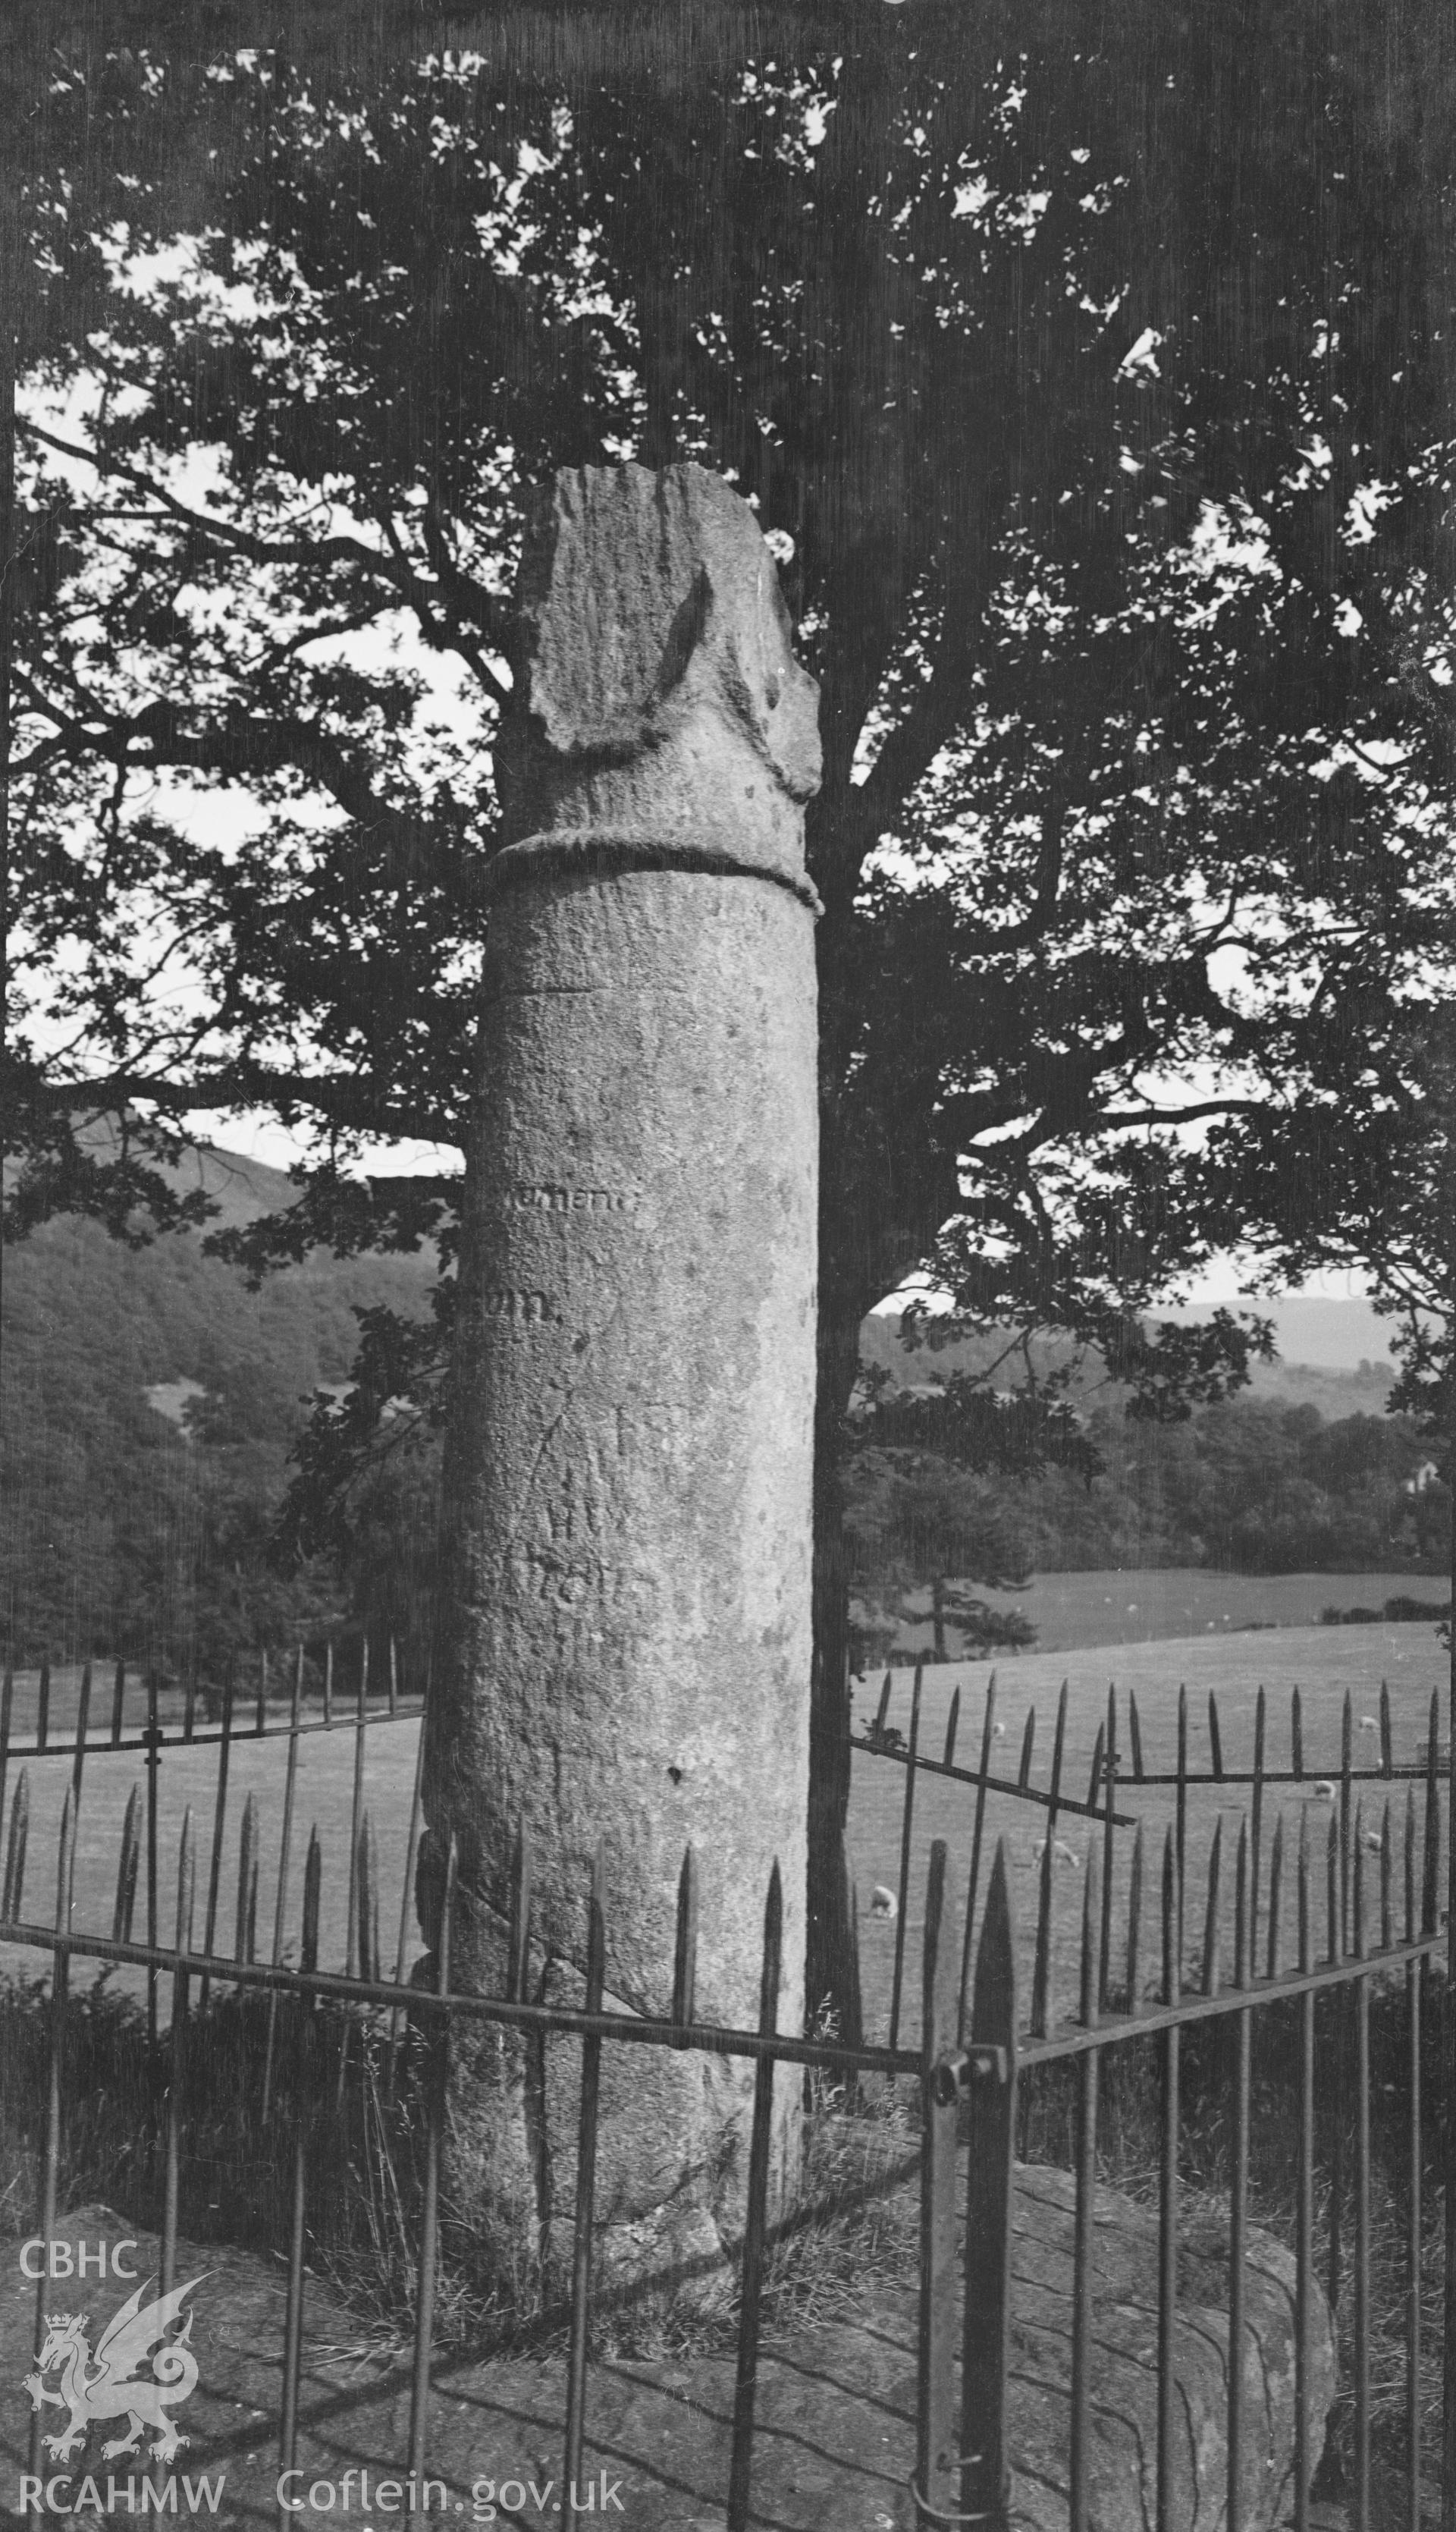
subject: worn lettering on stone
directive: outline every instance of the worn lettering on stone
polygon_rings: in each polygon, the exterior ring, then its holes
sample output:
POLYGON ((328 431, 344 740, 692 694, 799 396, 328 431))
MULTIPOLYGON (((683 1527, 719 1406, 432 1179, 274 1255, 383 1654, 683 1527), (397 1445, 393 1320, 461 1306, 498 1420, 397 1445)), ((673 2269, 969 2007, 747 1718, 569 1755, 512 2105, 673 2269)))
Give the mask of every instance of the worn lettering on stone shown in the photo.
POLYGON ((553 1316, 548 1297, 543 1292, 491 1287, 482 1295, 482 1308, 485 1316, 515 1326, 542 1326, 553 1316))
POLYGON ((511 1187, 509 1201, 516 1210, 527 1212, 538 1211, 551 1213, 588 1212, 595 1214, 632 1214, 638 1209, 640 1198, 636 1193, 610 1188, 523 1183, 511 1187))

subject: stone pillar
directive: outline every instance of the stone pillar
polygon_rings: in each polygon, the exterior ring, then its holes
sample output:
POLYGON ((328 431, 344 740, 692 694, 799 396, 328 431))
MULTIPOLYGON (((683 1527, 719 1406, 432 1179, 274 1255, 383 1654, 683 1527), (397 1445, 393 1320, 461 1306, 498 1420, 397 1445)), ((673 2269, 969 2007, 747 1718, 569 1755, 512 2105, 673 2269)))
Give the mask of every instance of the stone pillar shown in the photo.
MULTIPOLYGON (((532 1993, 578 2001, 591 1857, 604 1848, 608 1991, 632 2011, 669 2010, 678 1871, 690 1841, 700 1864, 699 2015, 741 2026, 756 2022, 764 1895, 776 1858, 785 1901, 782 2030, 802 2027, 809 1723, 816 1157, 815 896, 804 874, 803 804, 818 784, 817 689, 795 662, 774 564, 747 506, 719 479, 690 466, 563 471, 529 528, 518 590, 524 635, 496 770, 512 841, 492 865, 476 1115, 466 1181, 455 1399, 446 1458, 445 1596, 426 1754, 424 1804, 435 1870, 449 1830, 459 1838, 462 1897, 453 1932, 462 1983, 501 1987, 512 1841, 524 1824, 535 1859, 532 1993)), ((607 2048, 598 2170, 600 2256, 618 2273, 714 2277, 741 2212, 753 2069, 747 2063, 607 2048)), ((484 2033, 460 2050, 452 2106, 452 2193, 500 2267, 557 2281, 570 2255, 579 2049, 484 2033)), ((779 2186, 792 2185, 798 2084, 780 2076, 779 2186)))

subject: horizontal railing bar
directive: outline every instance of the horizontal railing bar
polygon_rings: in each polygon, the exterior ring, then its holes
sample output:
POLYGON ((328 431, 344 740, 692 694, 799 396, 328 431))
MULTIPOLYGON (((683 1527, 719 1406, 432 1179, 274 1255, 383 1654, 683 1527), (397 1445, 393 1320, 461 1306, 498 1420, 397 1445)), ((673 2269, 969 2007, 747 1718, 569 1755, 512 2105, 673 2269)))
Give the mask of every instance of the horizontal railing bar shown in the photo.
MULTIPOLYGON (((920 2051, 805 2041, 781 2034, 769 2041, 757 2032, 723 2026, 677 2023, 666 2017, 589 2013, 579 2009, 455 1993, 441 1996, 433 1989, 353 1979, 341 1974, 310 1972, 193 1952, 184 1957, 187 1973, 227 1983, 433 2014, 448 2013, 515 2027, 671 2046, 676 2050, 818 2066, 919 2076, 922 2066, 920 2051)), ((97 1959, 176 1973, 180 1957, 175 1949, 62 1932, 51 1927, 0 1919, 0 1944, 33 1948, 72 1958, 97 1959)))
POLYGON ((1389 1949, 1323 1963, 1306 1972, 1296 1971, 1254 1983, 1243 1988, 1225 1988, 1212 1995, 1185 1994, 1176 2004, 1152 2006, 1136 2015, 1110 2014, 1090 2028, 1075 2026, 1045 2039, 1026 2038, 1019 2043, 1019 2066, 1079 2054, 1194 2022, 1226 2017, 1251 2008, 1257 2010, 1326 1987, 1347 1985, 1402 1970, 1446 1945, 1445 1928, 1389 1949))
MULTIPOLYGON (((156 1742, 158 1750, 200 1748, 227 1740, 231 1744, 274 1737, 290 1737, 313 1732, 355 1730, 360 1719, 356 1711, 349 1713, 347 1724, 318 1717, 293 1724, 290 1720, 262 1725, 236 1722, 225 1735, 221 1727, 195 1731, 189 1739, 183 1731, 159 1731, 156 1742)), ((89 1736, 83 1746, 87 1755, 106 1755, 121 1752, 148 1751, 152 1746, 149 1734, 145 1730, 120 1741, 89 1736)), ((400 1700, 392 1711, 384 1702, 366 1710, 363 1720, 368 1725, 421 1718, 423 1702, 400 1700)), ((76 1755, 77 1742, 58 1742, 48 1738, 43 1747, 10 1743, 8 1756, 23 1760, 76 1755)))
MULTIPOLYGON (((1059 1793, 1054 1802, 1049 1791, 988 1774, 984 1781, 988 1791, 1003 1794, 1047 1809, 1104 1822, 1106 1815, 1100 1805, 1085 1803, 1059 1793)), ((979 1769, 950 1766, 924 1755, 917 1755, 917 1773, 935 1773, 979 1788, 982 1780, 979 1769)), ((851 1749, 908 1765, 909 1751, 890 1748, 867 1738, 852 1738, 851 1749)), ((1114 1813, 1114 1824, 1136 1826, 1136 1815, 1114 1813)))
MULTIPOLYGON (((1343 1772, 1337 1760, 1323 1776, 1317 1766, 1309 1766, 1299 1775, 1291 1769, 1264 1768, 1260 1771, 1226 1768, 1220 1775, 1190 1769, 1181 1779, 1176 1771, 1167 1773, 1148 1772, 1135 1778, 1119 1777, 1124 1790, 1176 1787, 1181 1781, 1192 1787, 1225 1786, 1261 1784, 1307 1787, 1313 1800, 1313 1787, 1321 1781, 1338 1782, 1343 1772)), ((1379 1768, 1368 1770, 1350 1769, 1351 1784, 1377 1784, 1400 1780, 1425 1781, 1428 1774, 1428 1760, 1393 1764, 1388 1772, 1379 1768)))

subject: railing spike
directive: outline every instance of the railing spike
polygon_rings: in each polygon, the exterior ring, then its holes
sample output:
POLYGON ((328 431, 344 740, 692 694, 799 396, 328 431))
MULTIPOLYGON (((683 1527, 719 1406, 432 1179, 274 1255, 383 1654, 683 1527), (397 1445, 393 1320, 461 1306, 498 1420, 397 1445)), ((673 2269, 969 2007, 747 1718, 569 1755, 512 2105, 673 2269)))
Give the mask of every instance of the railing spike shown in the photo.
POLYGON ((1221 1851, 1223 1822, 1220 1814, 1215 1820, 1209 1858, 1203 1952, 1202 1990, 1206 1996, 1219 1993, 1220 1976, 1221 1891, 1221 1851))
POLYGON ((1141 1962, 1141 1926, 1145 1862, 1145 1824, 1140 1818, 1135 1834, 1130 1880, 1127 1944, 1127 2011, 1137 2013, 1140 1997, 1141 1962))
POLYGON ((973 1950, 991 1749, 995 1728, 996 1671, 989 1674, 985 1698, 969 1879, 965 1909, 958 2008, 958 2043, 964 2044, 967 2029, 973 1950))
POLYGON ((1429 1935, 1437 1930, 1438 1873, 1440 1839, 1440 1818, 1438 1765, 1438 1695, 1433 1690, 1430 1698, 1426 1790, 1424 1873, 1422 1917, 1422 1932, 1429 1935))
POLYGON ((1351 1692, 1347 1689, 1343 1698, 1342 1720, 1340 1796, 1338 1813, 1339 1835, 1339 1889, 1341 1953, 1345 1953, 1349 1946, 1351 1896, 1350 1843, 1352 1818, 1353 1720, 1351 1692))
POLYGON ((84 1665, 81 1683, 74 1744, 72 1783, 79 1813, 87 1740, 92 1684, 92 1664, 88 1661, 84 1665))
POLYGON ((1060 1801, 1070 1682, 1064 1678, 1060 1688, 1054 1735, 1052 1766, 1050 1788, 1051 1808, 1049 1817, 1049 1827, 1054 1827, 1057 1809, 1060 1801))
POLYGON ((1036 1719, 1036 1708, 1032 1705, 1027 1714, 1019 1761, 1018 1785, 1024 1791, 1030 1782, 1034 1751, 1036 1719))
POLYGON ((957 2047, 958 1993, 951 1977, 952 1955, 947 1900, 947 1845, 938 1838, 931 1845, 925 1889, 921 2026, 921 2256, 916 2483, 922 2503, 943 2517, 958 2508, 961 2482, 955 2410, 956 2233, 958 2104, 956 2087, 940 2080, 957 2047))
POLYGON ((380 1976, 378 1926, 378 1872, 376 1840, 371 1813, 365 1809, 361 1832, 358 1945, 359 1949, 359 1976, 366 1983, 378 1981, 380 1976))
MULTIPOLYGON (((292 1692, 277 1880, 275 1886, 271 1964, 277 1968, 282 1957, 292 1847, 292 1831, 298 1763, 302 1699, 306 1657, 302 1640, 297 1644, 292 1692)), ((278 1991, 270 1988, 262 2091, 262 2118, 265 2126, 270 2110, 277 2031, 278 1991)))
POLYGON ((1014 2195, 1013 2149, 1016 2125, 1017 2054, 1016 1949, 1005 1837, 996 1844, 977 1960, 971 2025, 975 2044, 1002 2050, 1003 2078, 973 2084, 966 2106, 967 2149, 966 2277, 963 2316, 960 2510, 964 2520, 992 2520, 1003 2510, 1009 2472, 1004 2437, 1009 2328, 1011 2219, 1014 2195))
POLYGON ((1099 1722, 1095 1736, 1086 1808, 1090 1812, 1096 1810, 1102 1785, 1105 1755, 1105 1726, 1099 1722))
POLYGON ((532 1863, 530 1833, 523 1823, 519 1826, 513 1850, 509 1897, 507 1993, 512 2000, 522 2001, 528 1994, 530 1942, 532 1906, 532 1863))
POLYGON ((310 1828, 305 1870, 301 1950, 301 1965, 307 1974, 316 1969, 318 1954, 321 1873, 321 1853, 316 1822, 310 1828))
POLYGON ((355 1976, 358 1969, 358 1867, 363 1814, 367 1714, 366 1709, 368 1678, 368 1640, 366 1630, 362 1639, 357 1700, 349 1851, 350 1861, 347 1905, 347 1932, 346 1975, 355 1976))
POLYGON ((245 1803, 240 1833, 237 1901, 235 1925, 234 1957, 243 1961, 251 1957, 248 1947, 248 1934, 251 1897, 255 1907, 256 1879, 256 1853, 258 1834, 258 1813, 255 1794, 250 1790, 245 1803))
MULTIPOLYGON (((395 1985, 404 1985, 410 1928, 413 1913, 414 1885, 420 1827, 425 1737, 424 1715, 421 1709, 417 1744, 397 1941, 395 1975, 395 1985)), ((389 2025, 389 2095, 393 2098, 398 2062, 399 2009, 392 2006, 389 2025)))
MULTIPOLYGON (((766 2232, 771 2145, 774 2059, 760 2056, 756 2069, 740 2290, 740 2312, 727 2514, 728 2532, 747 2532, 758 2352, 759 2312, 766 2232)), ((776 1858, 771 1870, 764 1924, 758 2030, 766 2038, 776 2033, 781 1976, 782 1928, 782 1883, 776 1858)))
POLYGON ((1253 1780, 1250 1817, 1248 1960, 1250 1977, 1255 1976, 1259 1950, 1260 1884, 1261 1859, 1266 1727, 1266 1700, 1264 1685, 1260 1683, 1256 1703, 1253 1780))
POLYGON ((140 1787, 134 1782, 124 1815, 113 1920, 113 1940, 130 1941, 140 1862, 140 1787))
MULTIPOLYGON (((221 1728, 218 1746, 218 1770, 215 1786, 213 1830, 203 1945, 205 1955, 213 1955, 228 1791, 234 1715, 235 1660, 230 1654, 225 1672, 221 1728)), ((199 2010, 206 2011, 210 1984, 204 1972, 199 1985, 199 2010)))
POLYGON ((17 1779, 13 1799, 5 1866, 3 1903, 0 1907, 0 1916, 11 1921, 19 1921, 22 1913, 29 1807, 28 1770, 22 1768, 17 1779))
POLYGON ((922 1707, 924 1664, 917 1662, 914 1675, 909 1739, 904 1779, 902 1829, 888 2046, 893 2050, 897 2047, 903 1985, 915 1800, 922 1707))
POLYGON ((1053 2012, 1053 1900, 1056 1839, 1054 1834, 1055 1814, 1049 1813, 1040 1852, 1037 1916, 1031 2007, 1030 2031, 1033 2038, 1040 2039, 1049 2036, 1053 2012))
POLYGON ((1177 1715, 1177 1762, 1174 1826, 1177 1863, 1177 1940, 1180 1965, 1182 1957, 1184 1932, 1184 1888, 1186 1872, 1187 1791, 1188 1787, 1188 1697, 1186 1683, 1180 1683, 1177 1715))
POLYGON ((56 1921, 57 1930, 69 1931, 74 1902, 74 1875, 77 1810, 73 1789, 68 1785, 64 1801, 58 1840, 56 1921))
POLYGON ((1094 2027, 1098 2020, 1099 1985, 1098 1971, 1101 1902, 1100 1889, 1101 1875, 1098 1846, 1094 1837, 1089 1844, 1084 1881, 1084 1898, 1081 1944, 1079 2009, 1080 2020, 1085 2028, 1094 2027))
POLYGON ((1109 1683, 1104 1762, 1105 1798, 1102 1838, 1101 1869, 1102 1875, 1099 1937, 1098 1985, 1098 2009, 1106 2009, 1110 1972, 1116 1810, 1119 1757, 1117 1738, 1117 1704, 1115 1684, 1109 1683))
POLYGON ((686 1847, 679 1877, 675 1933, 672 2019, 679 2027, 687 2027, 695 2019, 699 1888, 697 1860, 692 1844, 686 1847))
POLYGON ((189 1955, 193 1949, 196 1876, 194 1815, 190 1805, 185 1808, 179 1844, 176 1928, 176 1949, 189 1955))
POLYGON ((1283 1852, 1284 1848, 1284 1818, 1281 1811, 1276 1816, 1271 1848, 1267 1940, 1266 1976, 1271 1980, 1279 1975, 1281 1964, 1283 1852))

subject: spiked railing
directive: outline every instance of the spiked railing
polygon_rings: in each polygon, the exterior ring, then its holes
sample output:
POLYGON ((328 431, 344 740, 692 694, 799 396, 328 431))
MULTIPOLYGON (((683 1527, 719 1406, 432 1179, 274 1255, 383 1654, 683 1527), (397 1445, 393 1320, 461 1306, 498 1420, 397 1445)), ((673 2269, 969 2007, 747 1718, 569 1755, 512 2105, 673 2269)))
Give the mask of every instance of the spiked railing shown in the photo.
MULTIPOLYGON (((1267 1699, 1257 1700, 1252 1769, 1240 1775, 1213 1708, 1208 1775, 1190 1769, 1188 1699, 1177 1706, 1177 1769, 1164 1779, 1146 1772, 1143 1718, 1109 1692, 1086 1804, 1066 1796, 1068 1696, 1060 1698, 1051 1745, 1027 2020, 1019 2012, 1011 1851, 997 1838, 980 1899, 988 1799, 1011 1788, 989 1776, 996 1693, 986 1695, 964 1886, 944 1839, 929 1846, 917 2045, 900 2046, 917 1776, 953 1763, 958 1706, 939 1761, 923 1755, 924 1695, 911 1704, 890 2045, 845 2045, 779 2030, 784 1899, 776 1870, 765 1893, 756 2025, 738 2029, 698 2019, 699 1859, 686 1851, 662 1985, 671 2006, 657 2015, 605 2010, 612 1943, 600 1855, 583 1891, 584 2002, 573 2009, 530 1997, 534 1861, 524 1833, 511 1850, 504 1992, 485 1996, 451 1989, 454 1849, 431 1985, 406 1983, 410 1890, 420 1811, 417 1766, 396 1958, 381 1957, 379 1861, 361 1755, 367 1724, 406 1711, 392 1671, 388 1707, 356 1698, 343 1969, 319 1965, 323 1858, 316 1829, 307 1842, 298 1967, 285 1965, 302 1678, 295 1668, 273 1928, 259 1959, 257 1914, 263 1819, 251 1793, 239 1823, 236 1887, 224 1888, 229 1748, 248 1732, 237 1696, 224 1699, 207 1849, 189 1812, 182 1823, 173 1941, 156 1939, 155 1763, 126 1804, 106 1932, 76 1926, 77 1828, 88 1752, 127 1745, 116 1686, 104 1746, 76 1731, 57 1849, 54 1911, 34 1921, 25 1911, 32 1765, 55 1754, 48 1694, 26 1751, 11 1743, 12 1692, 0 1697, 0 1938, 49 1958, 50 1991, 37 2231, 56 2224, 73 1962, 112 1963, 144 1974, 162 2076, 163 2285, 174 2273, 192 2082, 204 2019, 220 1989, 269 1998, 259 2094, 270 2109, 283 2089, 293 2133, 279 2467, 292 2468, 299 2442, 308 2212, 308 2106, 325 2085, 319 2006, 332 2000, 382 2038, 394 2087, 402 2023, 413 2027, 424 2154, 416 2276, 409 2467, 422 2477, 428 2457, 442 2147, 452 2037, 473 2021, 582 2041, 564 2437, 568 2483, 579 2479, 590 2433, 595 2182, 604 2051, 629 2045, 741 2058, 754 2068, 726 2522, 736 2532, 751 2522, 777 2067, 819 2067, 850 2083, 870 2072, 919 2086, 922 2135, 920 2351, 915 2459, 906 2461, 921 2526, 1008 2519, 1012 2461, 1005 2399, 1017 2286, 1011 2263, 1019 2099, 1038 2070, 1075 2058, 1067 2503, 1074 2528, 1092 2519, 1095 2453, 1098 2115, 1115 2052, 1150 2042, 1160 2062, 1154 2428, 1150 2510, 1160 2532, 1176 2522, 1184 2032, 1206 2021, 1226 2030, 1228 2269, 1226 2524, 1240 2532, 1248 2495, 1241 2465, 1259 2429, 1247 2399, 1252 2067, 1260 2017, 1282 2011, 1292 2024, 1294 2341, 1293 2523, 1307 2526, 1324 2421, 1314 2412, 1316 2299, 1348 2290, 1351 2523, 1371 2520, 1372 2307, 1372 1989, 1402 2015, 1399 2066, 1408 2101, 1401 2139, 1406 2522, 1418 2524, 1423 2461, 1423 2044, 1449 1937, 1439 1908, 1444 1844, 1439 1715, 1433 1699, 1421 1770, 1396 1764, 1383 1698, 1378 1767, 1359 1770, 1347 1712, 1331 1777, 1307 1774, 1303 1712, 1291 1704, 1291 1771, 1265 1768, 1267 1699), (1073 2008, 1059 2000, 1053 1859, 1059 1830, 1081 1839, 1082 1896, 1073 2008), (1243 1816, 1220 1811, 1195 1891, 1185 1892, 1192 1789, 1248 1786, 1243 1816), (1158 1786, 1175 1796, 1162 1823, 1128 1816, 1121 1802, 1158 1786), (1405 1777, 1404 1817, 1371 1794, 1405 1777), (1296 1817, 1268 1803, 1290 1786, 1301 1797, 1296 1817), (964 1924, 954 1924, 952 1889, 965 1886, 964 1924), (144 1887, 148 1937, 133 1936, 144 1887), (1329 2267, 1316 2271, 1316 2225, 1329 2267)), ((1456 2350, 1443 2356, 1447 2416, 1456 2404, 1456 2350)))

